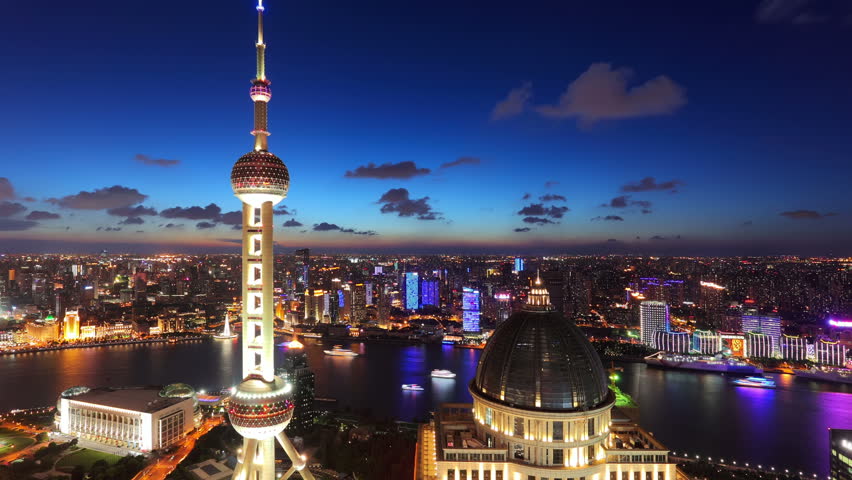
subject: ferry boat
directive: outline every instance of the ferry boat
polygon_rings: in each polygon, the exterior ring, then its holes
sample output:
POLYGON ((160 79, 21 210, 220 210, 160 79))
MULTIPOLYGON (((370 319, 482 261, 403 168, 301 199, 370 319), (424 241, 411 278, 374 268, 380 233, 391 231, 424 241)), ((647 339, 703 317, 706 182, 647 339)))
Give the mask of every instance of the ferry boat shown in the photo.
POLYGON ((731 382, 736 385, 741 386, 760 388, 776 388, 776 385, 775 381, 764 377, 759 377, 751 376, 749 377, 736 379, 731 382))
POLYGON ((403 384, 402 387, 403 390, 412 391, 423 391, 424 389, 423 387, 417 384, 403 384))
POLYGON ((727 358, 720 355, 714 356, 708 356, 688 355, 659 352, 644 358, 647 365, 665 368, 693 370, 748 375, 754 375, 763 373, 763 369, 747 363, 743 361, 732 358, 727 358))
POLYGON ((431 371, 431 377, 436 378, 445 378, 452 379, 456 377, 456 374, 448 370, 436 369, 431 371))
POLYGON ((324 350, 325 355, 337 356, 354 357, 359 355, 358 353, 351 351, 353 350, 343 348, 342 345, 335 345, 332 350, 324 350))
POLYGON ((852 384, 852 369, 845 368, 825 367, 813 367, 808 370, 794 370, 795 375, 803 378, 833 382, 852 384))
POLYGON ((322 334, 314 332, 304 332, 297 334, 305 338, 322 338, 322 334))

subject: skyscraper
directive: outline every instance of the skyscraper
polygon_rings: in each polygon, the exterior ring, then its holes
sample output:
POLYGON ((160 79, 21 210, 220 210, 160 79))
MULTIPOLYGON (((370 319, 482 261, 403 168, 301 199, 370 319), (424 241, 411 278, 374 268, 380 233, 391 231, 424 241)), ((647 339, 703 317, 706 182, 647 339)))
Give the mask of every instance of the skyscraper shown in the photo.
POLYGON ((780 354, 781 326, 781 320, 779 316, 775 315, 766 315, 760 314, 754 309, 750 309, 745 312, 742 317, 742 331, 745 333, 761 333, 770 337, 772 348, 771 354, 780 354))
POLYGON ((514 260, 514 270, 513 268, 514 273, 516 273, 524 271, 524 262, 523 258, 517 256, 514 260))
POLYGON ((415 272, 405 272, 405 300, 404 305, 407 310, 415 310, 419 308, 419 274, 415 272))
POLYGON ((669 309, 667 303, 660 301, 643 301, 640 305, 640 332, 641 340, 644 344, 655 347, 655 332, 669 330, 669 309))
POLYGON ((304 249, 299 249, 294 252, 296 259, 296 264, 298 268, 298 280, 304 285, 305 289, 310 287, 310 250, 306 248, 304 249))
POLYGON ((463 315, 462 319, 463 323, 463 330, 466 332, 480 332, 480 291, 469 287, 463 287, 463 298, 462 303, 463 315))
POLYGON ((440 306, 439 283, 436 278, 428 278, 422 280, 421 287, 421 306, 440 306))
POLYGON ((242 323, 243 327, 242 348, 243 381, 236 387, 229 405, 229 418, 234 428, 244 439, 243 448, 232 478, 239 480, 275 480, 275 438, 281 444, 293 464, 282 478, 289 478, 297 469, 303 478, 310 480, 314 478, 306 466, 305 458, 299 455, 292 443, 283 431, 292 418, 294 406, 289 397, 292 386, 274 374, 273 287, 273 207, 286 197, 290 181, 288 169, 278 157, 267 150, 267 106, 271 97, 270 82, 265 75, 265 46, 263 38, 263 4, 258 0, 257 74, 250 89, 250 96, 254 103, 254 148, 235 163, 231 173, 231 182, 234 193, 243 203, 242 240, 242 323))
POLYGON ((283 364, 275 372, 293 387, 293 397, 294 409, 293 418, 285 430, 294 433, 304 433, 312 427, 316 414, 314 409, 315 389, 315 374, 309 369, 307 356, 304 352, 303 348, 291 346, 285 350, 283 364))

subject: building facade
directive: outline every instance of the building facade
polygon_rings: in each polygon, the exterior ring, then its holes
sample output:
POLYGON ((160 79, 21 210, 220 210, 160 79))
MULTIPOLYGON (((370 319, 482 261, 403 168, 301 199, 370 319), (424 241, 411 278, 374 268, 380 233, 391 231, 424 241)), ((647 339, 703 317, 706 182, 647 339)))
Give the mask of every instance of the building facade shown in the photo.
POLYGON ((659 348, 654 343, 654 333, 660 331, 669 331, 669 307, 664 301, 643 301, 640 305, 640 333, 641 341, 645 344, 655 348, 659 348))

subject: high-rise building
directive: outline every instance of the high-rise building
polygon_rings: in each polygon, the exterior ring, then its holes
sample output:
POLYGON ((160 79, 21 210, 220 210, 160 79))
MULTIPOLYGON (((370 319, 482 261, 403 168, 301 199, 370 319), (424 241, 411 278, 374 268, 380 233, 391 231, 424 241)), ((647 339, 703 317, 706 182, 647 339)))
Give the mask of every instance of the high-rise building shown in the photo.
POLYGON ((63 318, 63 339, 66 341, 76 340, 80 338, 80 322, 79 315, 77 310, 67 310, 63 318))
POLYGON ((747 310, 742 317, 742 331, 745 333, 761 333, 770 337, 772 349, 769 356, 780 355, 781 325, 781 318, 776 315, 766 315, 760 314, 755 310, 747 310))
POLYGON ((766 334, 755 332, 747 332, 745 335, 745 353, 747 357, 762 358, 769 358, 773 356, 773 349, 772 338, 766 334))
POLYGON ((288 478, 297 470, 306 480, 314 480, 304 456, 300 455, 284 432, 293 415, 294 405, 290 398, 291 385, 275 375, 273 316, 273 207, 286 197, 290 181, 288 169, 278 157, 267 150, 267 109, 271 96, 270 84, 265 71, 265 45, 263 35, 263 4, 258 2, 257 72, 250 89, 250 96, 254 103, 254 148, 236 162, 231 173, 231 182, 234 193, 243 203, 242 240, 242 350, 243 380, 236 388, 230 400, 228 413, 232 426, 245 440, 232 478, 239 480, 275 480, 275 439, 280 443, 293 465, 282 478, 288 478))
POLYGON ((830 480, 852 480, 852 430, 829 428, 829 439, 830 447, 829 452, 830 480))
POLYGON ((361 283, 358 283, 352 286, 352 304, 350 318, 350 322, 357 325, 366 321, 366 293, 365 284, 361 283))
POLYGON ((722 350, 722 343, 721 338, 718 333, 714 331, 696 330, 693 334, 692 350, 700 354, 710 355, 714 355, 722 350))
POLYGON ((298 281, 302 283, 305 288, 310 288, 310 249, 297 249, 294 254, 298 271, 298 281))
POLYGON ((283 363, 275 372, 279 376, 292 386, 292 401, 294 405, 293 418, 285 430, 290 433, 301 434, 309 431, 313 424, 316 413, 314 409, 315 387, 315 374, 309 369, 307 356, 302 348, 292 343, 285 351, 283 363))
POLYGON ((404 300, 405 298, 404 307, 408 310, 415 310, 419 308, 419 289, 420 285, 419 278, 419 274, 415 272, 405 272, 405 280, 404 287, 405 293, 404 300))
POLYGON ((421 306, 440 306, 439 283, 438 279, 432 278, 424 278, 421 283, 421 306))
POLYGON ((805 339, 799 336, 782 335, 780 347, 781 358, 788 360, 801 361, 807 360, 807 356, 808 344, 805 339))
POLYGON ((514 273, 518 273, 524 271, 524 259, 520 257, 516 257, 514 260, 514 267, 513 271, 514 273))
POLYGON ((817 363, 834 366, 845 366, 846 362, 847 350, 846 346, 836 341, 831 341, 821 338, 815 342, 815 355, 817 363))
POLYGON ((463 330, 466 332, 481 332, 480 323, 480 291, 469 287, 463 287, 463 294, 462 307, 463 313, 462 317, 463 325, 463 330))
POLYGON ((640 304, 640 338, 643 343, 652 347, 658 348, 654 342, 654 333, 660 331, 670 331, 670 325, 669 308, 666 302, 650 300, 644 301, 640 304))

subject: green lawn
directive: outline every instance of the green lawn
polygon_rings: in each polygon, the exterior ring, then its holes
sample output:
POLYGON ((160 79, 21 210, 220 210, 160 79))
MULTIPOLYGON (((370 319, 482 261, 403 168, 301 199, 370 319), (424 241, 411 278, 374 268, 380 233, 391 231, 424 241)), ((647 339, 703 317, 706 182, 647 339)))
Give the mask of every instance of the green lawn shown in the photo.
POLYGON ((0 457, 20 450, 28 447, 36 443, 34 439, 21 432, 17 432, 7 429, 0 429, 0 457))
POLYGON ((96 461, 103 459, 109 464, 112 465, 122 458, 122 457, 89 449, 80 449, 80 450, 65 456, 56 464, 56 468, 65 467, 73 467, 77 465, 81 465, 88 471, 96 461))

